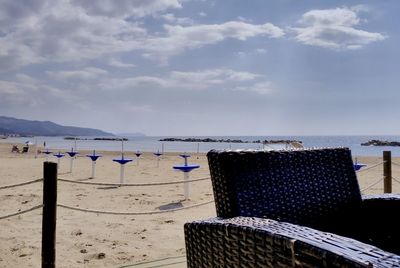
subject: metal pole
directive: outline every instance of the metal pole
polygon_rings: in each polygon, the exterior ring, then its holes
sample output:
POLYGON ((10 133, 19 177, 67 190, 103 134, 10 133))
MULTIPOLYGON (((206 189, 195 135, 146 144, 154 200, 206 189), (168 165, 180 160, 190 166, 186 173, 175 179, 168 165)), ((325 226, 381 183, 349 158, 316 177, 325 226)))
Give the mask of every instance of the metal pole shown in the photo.
MULTIPOLYGON (((188 200, 189 199, 190 187, 189 182, 185 182, 184 185, 184 194, 185 200, 188 200)), ((184 179, 185 181, 189 180, 189 172, 184 172, 184 179)))
POLYGON ((38 152, 37 140, 35 137, 35 158, 37 158, 38 152))
POLYGON ((392 170, 391 155, 391 151, 383 151, 383 158, 384 164, 383 162, 384 181, 384 193, 392 193, 392 170))
POLYGON ((121 164, 120 173, 120 184, 123 184, 124 182, 124 164, 121 164))
POLYGON ((73 167, 73 158, 75 157, 70 157, 70 173, 72 173, 73 167))
POLYGON ((91 178, 94 179, 95 177, 95 166, 96 162, 94 161, 92 161, 92 174, 91 178))
POLYGON ((42 268, 55 268, 56 245, 56 219, 57 197, 57 164, 52 162, 45 162, 43 171, 44 175, 43 186, 43 201, 42 224, 42 268))

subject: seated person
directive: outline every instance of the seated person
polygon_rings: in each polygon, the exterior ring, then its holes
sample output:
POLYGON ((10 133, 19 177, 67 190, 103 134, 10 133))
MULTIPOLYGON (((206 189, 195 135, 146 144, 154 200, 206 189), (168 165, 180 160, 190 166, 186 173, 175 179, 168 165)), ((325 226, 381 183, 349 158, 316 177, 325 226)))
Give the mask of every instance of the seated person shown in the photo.
POLYGON ((17 145, 13 145, 11 152, 14 152, 19 153, 20 151, 17 145))

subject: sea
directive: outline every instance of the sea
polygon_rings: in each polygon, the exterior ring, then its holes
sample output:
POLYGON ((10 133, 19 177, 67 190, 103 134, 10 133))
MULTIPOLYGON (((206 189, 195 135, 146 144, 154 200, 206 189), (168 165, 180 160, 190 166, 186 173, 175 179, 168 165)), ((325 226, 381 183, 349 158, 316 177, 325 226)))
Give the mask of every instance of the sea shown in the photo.
MULTIPOLYGON (((129 141, 115 141, 93 140, 94 137, 80 137, 86 140, 67 140, 62 137, 54 137, 38 136, 36 137, 10 137, 2 141, 10 143, 28 143, 32 145, 44 146, 50 150, 60 150, 62 151, 74 149, 74 151, 84 150, 109 151, 120 151, 123 149, 125 153, 134 153, 138 151, 143 152, 178 152, 195 153, 200 152, 204 153, 214 149, 220 150, 229 149, 235 150, 240 149, 262 149, 263 145, 259 143, 251 143, 251 141, 264 140, 298 140, 302 142, 305 147, 347 147, 351 149, 353 156, 381 156, 384 151, 391 151, 393 156, 400 156, 400 147, 376 146, 361 146, 361 144, 370 140, 400 141, 400 136, 137 136, 133 137, 125 136, 129 141), (225 139, 248 141, 250 143, 202 142, 183 142, 177 141, 169 142, 160 140, 166 138, 178 138, 182 139, 191 138, 198 138, 225 139)), ((279 149, 284 147, 283 143, 275 145, 271 145, 271 148, 279 149)))

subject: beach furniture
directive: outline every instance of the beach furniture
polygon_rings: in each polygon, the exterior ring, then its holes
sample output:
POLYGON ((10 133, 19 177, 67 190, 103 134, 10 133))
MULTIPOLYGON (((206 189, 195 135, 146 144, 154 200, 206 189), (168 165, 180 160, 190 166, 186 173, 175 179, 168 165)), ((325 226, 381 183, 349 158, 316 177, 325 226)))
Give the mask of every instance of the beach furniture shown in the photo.
POLYGON ((92 162, 92 170, 91 179, 94 179, 95 177, 95 171, 96 161, 97 161, 99 157, 103 157, 100 155, 96 155, 96 153, 94 149, 93 152, 91 155, 85 155, 90 158, 92 162))
POLYGON ((164 153, 160 153, 158 150, 157 152, 153 153, 157 158, 157 167, 159 167, 160 158, 163 154, 164 153))
POLYGON ((124 154, 122 152, 121 158, 117 159, 113 159, 113 161, 118 163, 119 165, 120 163, 120 184, 123 184, 124 182, 124 170, 125 164, 133 161, 133 159, 130 159, 124 158, 124 154))
POLYGON ((400 221, 396 214, 400 208, 400 196, 392 194, 365 196, 361 195, 352 160, 350 150, 346 148, 332 148, 328 149, 314 149, 267 151, 211 151, 207 154, 213 188, 217 217, 186 223, 184 227, 188 268, 216 267, 400 267, 400 221))
POLYGON ((65 154, 63 154, 60 152, 56 153, 58 154, 53 154, 53 157, 54 155, 57 159, 57 168, 59 171, 60 167, 60 162, 61 158, 65 156, 65 154))
POLYGON ((70 171, 68 172, 72 173, 73 167, 73 161, 75 158, 77 154, 79 154, 76 150, 75 152, 73 148, 70 149, 72 150, 65 153, 68 154, 70 158, 70 171))
MULTIPOLYGON (((182 171, 184 175, 184 180, 187 181, 189 180, 189 173, 193 170, 201 167, 199 166, 201 165, 193 164, 188 164, 187 158, 188 158, 191 156, 185 153, 184 154, 180 154, 180 157, 184 158, 184 162, 183 165, 174 165, 173 168, 174 169, 182 171)), ((190 186, 189 182, 185 182, 184 185, 184 194, 185 200, 188 200, 190 196, 190 186)))
POLYGON ((358 159, 356 157, 353 165, 356 172, 357 171, 358 171, 362 168, 367 166, 366 164, 360 163, 356 160, 358 159))

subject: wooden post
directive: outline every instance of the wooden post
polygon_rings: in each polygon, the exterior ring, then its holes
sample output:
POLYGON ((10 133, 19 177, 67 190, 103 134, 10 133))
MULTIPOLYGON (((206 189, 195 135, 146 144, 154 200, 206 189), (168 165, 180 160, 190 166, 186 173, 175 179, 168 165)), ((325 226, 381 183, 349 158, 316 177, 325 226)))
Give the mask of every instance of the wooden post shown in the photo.
POLYGON ((392 193, 392 170, 391 155, 391 151, 383 151, 383 158, 384 164, 383 162, 384 181, 384 193, 392 193))
POLYGON ((57 164, 52 162, 44 162, 44 167, 43 172, 44 176, 43 185, 43 198, 42 233, 42 268, 55 268, 55 262, 56 250, 55 246, 56 238, 56 219, 57 197, 57 164))

